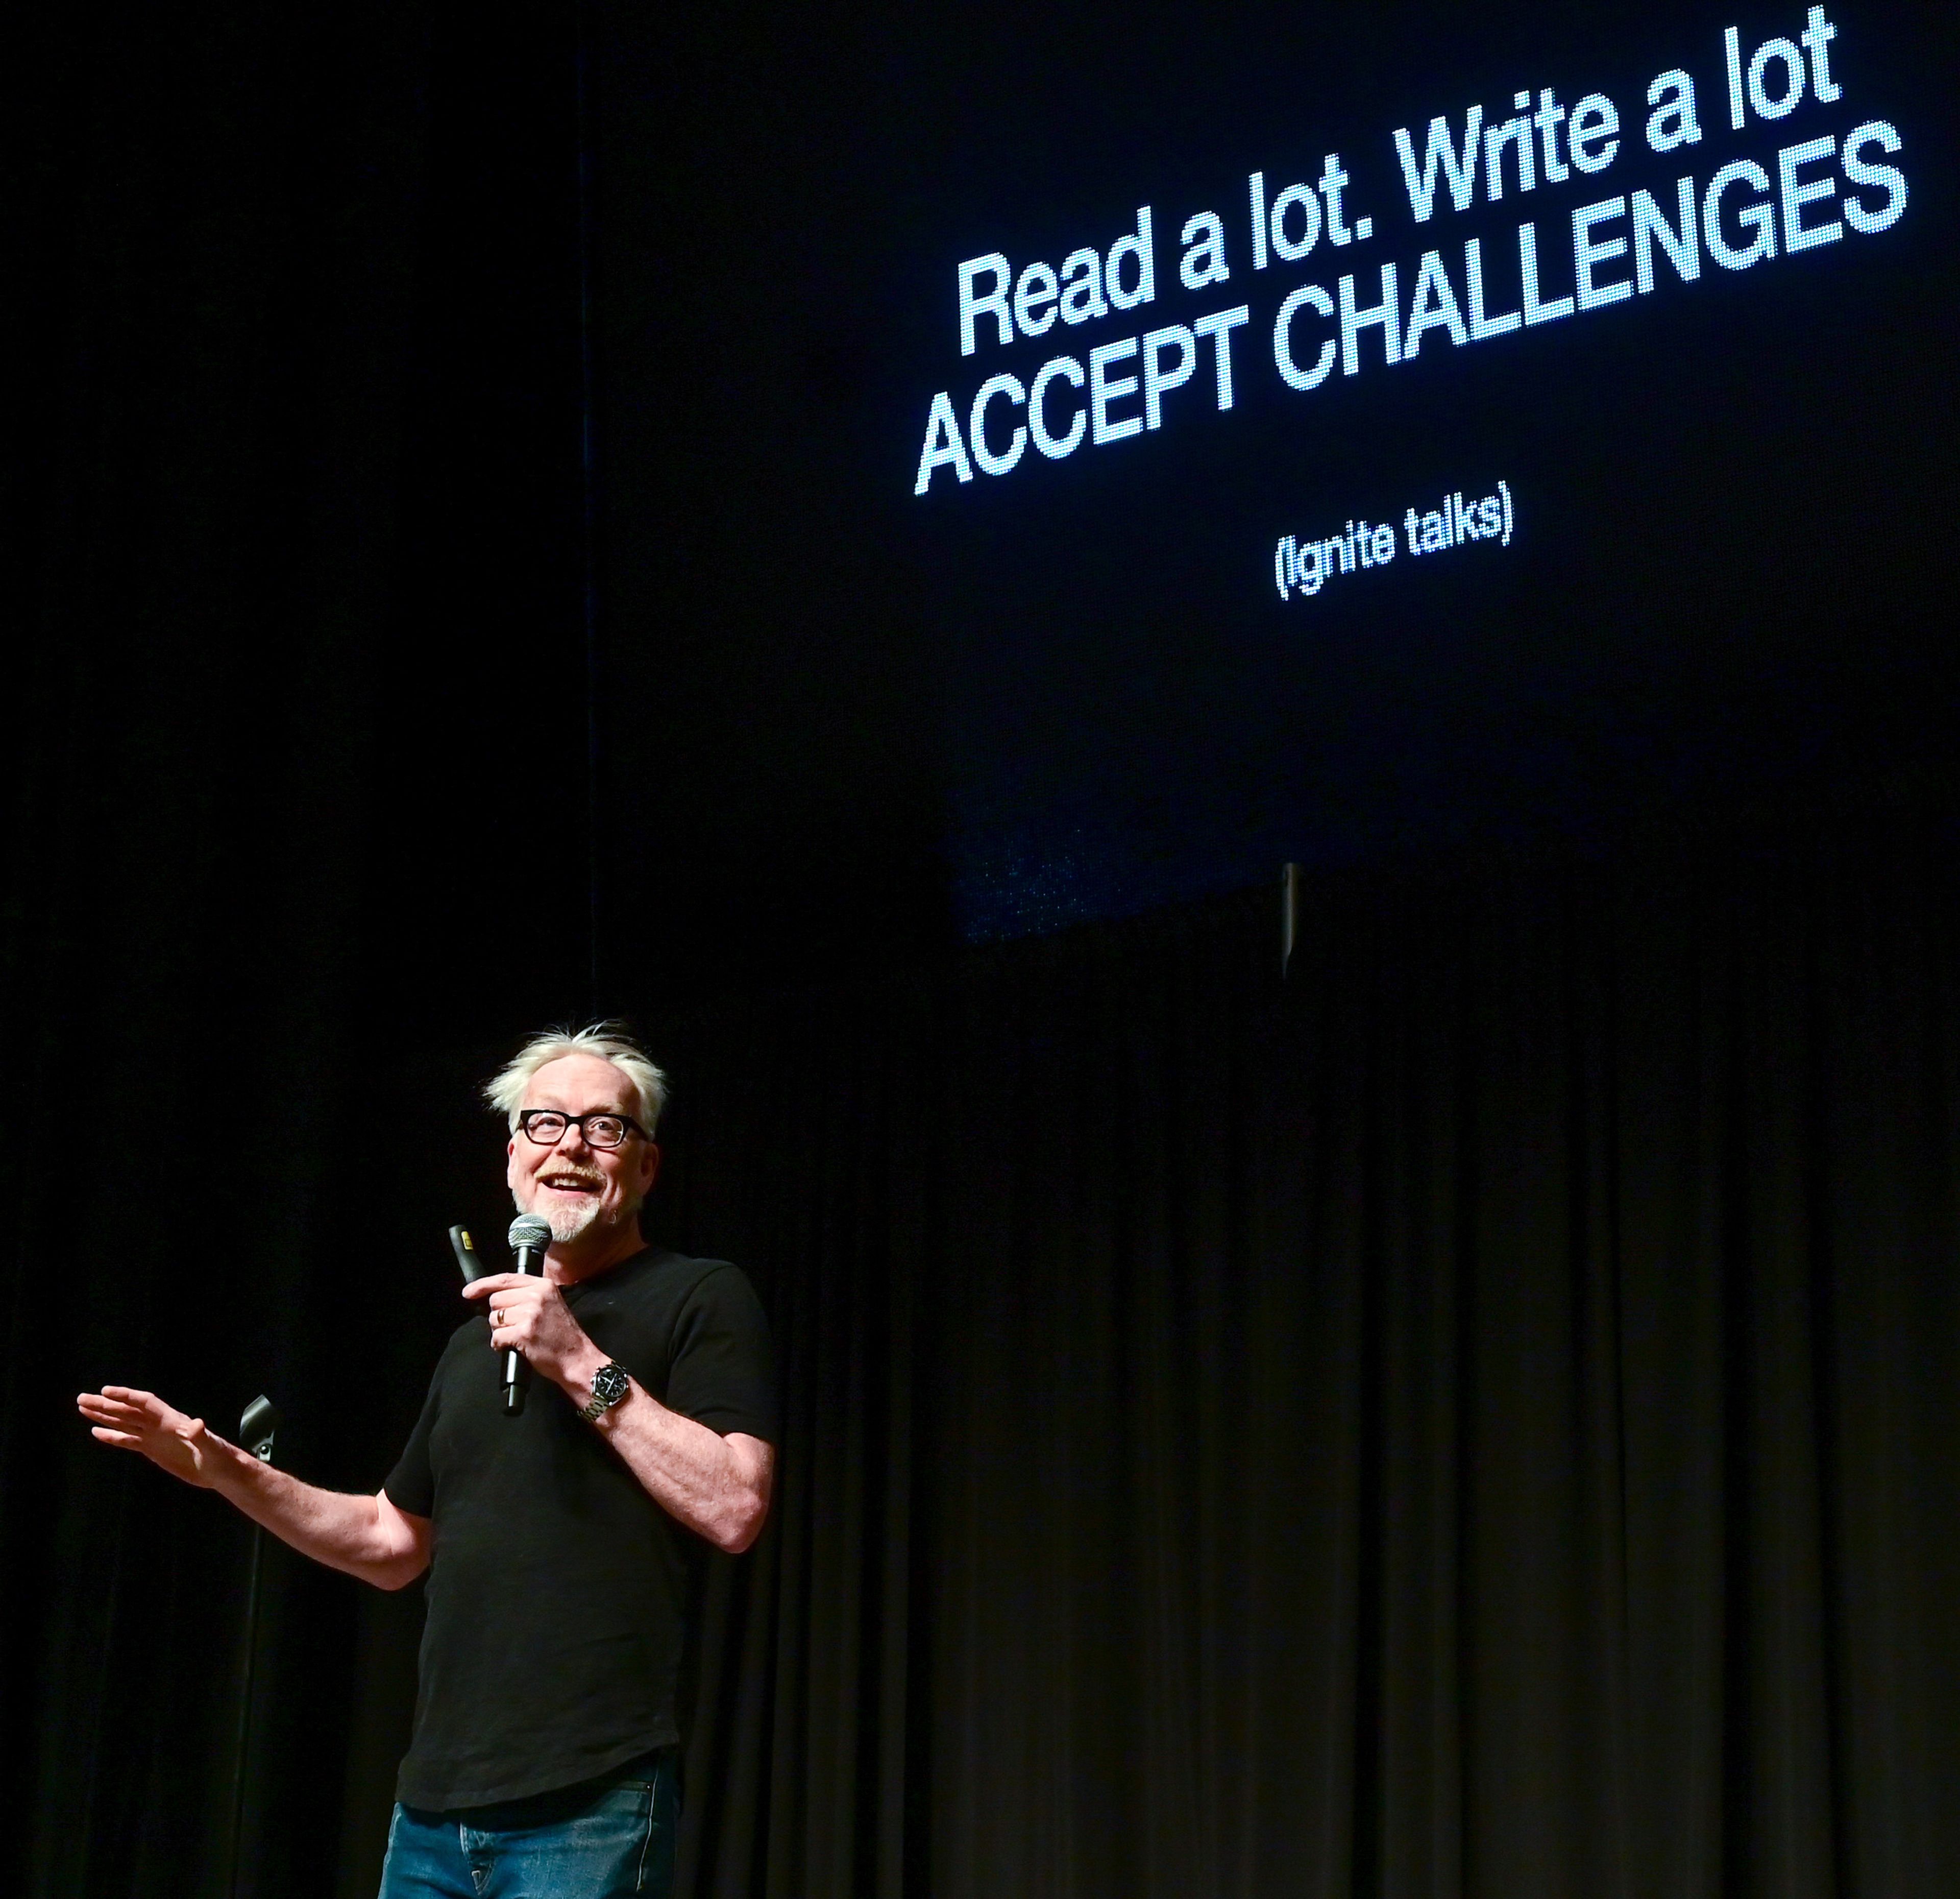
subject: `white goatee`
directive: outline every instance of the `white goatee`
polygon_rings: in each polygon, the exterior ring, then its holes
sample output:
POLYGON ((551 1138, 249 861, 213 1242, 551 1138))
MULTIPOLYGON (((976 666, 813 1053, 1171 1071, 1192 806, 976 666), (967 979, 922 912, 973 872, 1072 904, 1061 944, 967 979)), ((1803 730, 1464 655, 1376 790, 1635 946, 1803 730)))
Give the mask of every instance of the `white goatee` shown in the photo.
POLYGON ((555 1243, 565 1243, 575 1240, 585 1233, 599 1218, 601 1202, 597 1195, 574 1205, 555 1204, 548 1207, 529 1207, 522 1198, 514 1192, 513 1201, 520 1214, 534 1214, 548 1221, 555 1243))

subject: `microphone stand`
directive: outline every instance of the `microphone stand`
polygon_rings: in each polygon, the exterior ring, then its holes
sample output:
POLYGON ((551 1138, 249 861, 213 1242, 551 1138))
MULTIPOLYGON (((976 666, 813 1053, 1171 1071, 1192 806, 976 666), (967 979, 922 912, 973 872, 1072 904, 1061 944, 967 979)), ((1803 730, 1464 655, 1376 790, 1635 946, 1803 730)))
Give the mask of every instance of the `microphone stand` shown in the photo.
MULTIPOLYGON (((258 1627, 260 1581, 264 1535, 262 1527, 254 1522, 251 1531, 245 1624, 245 1652, 235 1753, 228 1894, 237 1899, 242 1856, 242 1844, 258 1627)), ((247 1407, 240 1420, 240 1439, 242 1447, 262 1462, 271 1464, 278 1415, 270 1400, 262 1395, 247 1407)))

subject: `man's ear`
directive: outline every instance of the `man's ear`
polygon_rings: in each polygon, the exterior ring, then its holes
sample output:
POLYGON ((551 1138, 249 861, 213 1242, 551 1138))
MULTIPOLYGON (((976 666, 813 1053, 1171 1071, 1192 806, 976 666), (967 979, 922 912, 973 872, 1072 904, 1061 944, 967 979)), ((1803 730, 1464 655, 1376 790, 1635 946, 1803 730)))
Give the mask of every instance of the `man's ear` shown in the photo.
POLYGON ((641 1190, 643 1194, 651 1191, 657 1178, 661 1159, 661 1150, 657 1144, 650 1141, 646 1144, 646 1172, 641 1190))

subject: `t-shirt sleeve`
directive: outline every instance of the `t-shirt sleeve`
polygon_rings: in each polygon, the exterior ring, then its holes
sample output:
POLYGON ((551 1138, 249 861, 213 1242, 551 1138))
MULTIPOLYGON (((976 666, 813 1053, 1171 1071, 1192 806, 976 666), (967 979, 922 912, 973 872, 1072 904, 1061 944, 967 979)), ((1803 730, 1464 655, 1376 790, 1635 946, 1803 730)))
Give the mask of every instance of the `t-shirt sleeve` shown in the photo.
POLYGON ((397 1462, 385 1481, 383 1490, 399 1510, 426 1519, 434 1515, 434 1487, 430 1455, 430 1439, 439 1411, 440 1366, 431 1385, 418 1419, 397 1462))
POLYGON ((766 1315, 748 1277, 734 1266, 721 1263, 704 1276, 684 1300, 676 1318, 670 1344, 667 1404, 670 1408, 723 1435, 740 1432, 775 1443, 778 1430, 772 1345, 766 1315))

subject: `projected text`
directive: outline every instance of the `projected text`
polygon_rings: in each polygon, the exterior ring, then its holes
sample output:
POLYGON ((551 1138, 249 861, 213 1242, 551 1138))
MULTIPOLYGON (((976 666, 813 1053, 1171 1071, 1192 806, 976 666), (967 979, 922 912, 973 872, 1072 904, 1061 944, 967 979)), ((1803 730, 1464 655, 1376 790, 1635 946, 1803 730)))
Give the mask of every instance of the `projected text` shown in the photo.
POLYGON ((1289 533, 1275 545, 1273 577, 1281 598, 1312 597, 1337 576, 1382 569, 1401 557, 1421 558, 1482 542, 1509 546, 1516 522, 1510 485, 1500 479, 1493 493, 1468 501, 1460 489, 1442 498, 1439 506, 1425 511, 1411 504, 1404 512, 1399 543, 1395 525, 1350 519, 1339 532, 1322 537, 1305 539, 1289 533))
POLYGON ((1910 202, 1901 132, 1882 117, 1790 140, 1765 135, 1799 113, 1850 113, 1831 59, 1838 30, 1816 5, 1797 33, 1745 48, 1734 27, 1710 52, 1708 99, 1686 68, 1659 74, 1631 119, 1602 92, 1563 103, 1554 87, 1518 91, 1510 116, 1494 119, 1478 103, 1390 135, 1394 167, 1381 173, 1420 237, 1387 259, 1365 264, 1354 248, 1380 241, 1345 161, 1331 153, 1315 180, 1278 184, 1253 171, 1234 219, 1244 240, 1236 256, 1227 216, 1209 208, 1161 227, 1153 206, 1138 207, 1105 243, 1079 245, 1057 263, 994 252, 958 266, 956 304, 958 350, 982 370, 987 356, 1131 315, 1128 333, 1074 345, 930 398, 915 473, 915 495, 1012 474, 1028 454, 1053 461, 1160 431, 1186 414, 1230 411, 1246 377, 1271 375, 1287 391, 1309 395, 1336 374, 1354 378, 1708 281, 1708 269, 1732 273, 1892 229, 1910 202), (1662 157, 1740 138, 1748 150, 1609 192, 1605 180, 1632 148, 1662 157), (1514 202, 1530 214, 1441 241, 1437 226, 1514 202), (1257 298, 1248 278, 1288 273, 1322 255, 1341 266, 1257 298), (1589 200, 1570 209, 1540 208, 1536 195, 1560 189, 1589 200), (1201 297, 1209 307, 1158 317, 1161 302, 1201 297))

